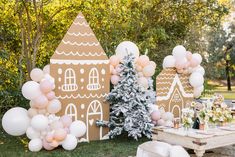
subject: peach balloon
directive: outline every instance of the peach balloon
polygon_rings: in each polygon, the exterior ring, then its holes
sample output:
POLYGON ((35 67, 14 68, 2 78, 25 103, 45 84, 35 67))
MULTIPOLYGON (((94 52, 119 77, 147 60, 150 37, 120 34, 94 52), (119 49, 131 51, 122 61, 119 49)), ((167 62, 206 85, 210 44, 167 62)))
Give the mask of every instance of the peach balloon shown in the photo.
POLYGON ((115 68, 117 73, 119 73, 123 70, 119 67, 121 66, 116 66, 116 68, 115 68))
POLYGON ((40 109, 42 109, 46 107, 48 103, 48 100, 46 96, 45 95, 41 95, 35 99, 34 102, 36 107, 40 109))
POLYGON ((60 120, 62 123, 64 127, 69 127, 70 126, 72 122, 72 118, 70 116, 66 115, 65 115, 61 117, 60 120))
POLYGON ((47 150, 52 150, 56 147, 51 146, 45 139, 43 139, 42 144, 43 144, 43 148, 47 150))
POLYGON ((153 76, 155 72, 155 68, 151 65, 148 65, 143 68, 143 73, 145 77, 149 77, 153 76))
POLYGON ((144 77, 140 77, 142 78, 138 78, 138 83, 143 86, 143 87, 147 89, 148 87, 148 80, 144 77))
POLYGON ((139 72, 138 75, 139 77, 143 77, 144 76, 142 72, 139 72))
POLYGON ((52 133, 48 133, 45 138, 47 142, 51 143, 52 142, 54 138, 52 133))
POLYGON ((186 57, 189 62, 192 58, 192 53, 190 51, 186 51, 186 57))
POLYGON ((49 93, 53 88, 53 87, 52 83, 48 80, 44 79, 46 80, 42 80, 40 83, 40 88, 43 93, 49 93))
POLYGON ((149 64, 149 57, 145 55, 141 55, 138 60, 139 66, 140 64, 143 68, 144 67, 149 64))
POLYGON ((38 68, 34 68, 30 73, 30 76, 32 80, 36 82, 40 82, 44 76, 44 74, 42 70, 38 68))
POLYGON ((54 140, 50 143, 49 144, 50 146, 55 147, 55 148, 59 146, 59 145, 58 141, 54 140))
POLYGON ((36 106, 35 102, 32 100, 30 100, 30 104, 29 102, 31 108, 35 108, 36 106))
POLYGON ((47 92, 46 96, 50 102, 52 100, 55 98, 55 93, 56 92, 52 91, 48 93, 47 92))
POLYGON ((193 68, 198 66, 199 65, 199 61, 197 59, 193 58, 190 60, 190 66, 193 67, 193 68))
POLYGON ((143 68, 139 65, 136 65, 136 69, 138 72, 142 72, 143 68))
POLYGON ((38 109, 38 113, 41 114, 46 114, 47 111, 44 109, 38 109))
POLYGON ((54 135, 55 140, 59 141, 63 141, 66 137, 67 136, 67 132, 63 129, 57 129, 59 130, 55 130, 54 135))
POLYGON ((154 61, 150 61, 149 64, 150 66, 151 64, 154 68, 155 70, 156 66, 156 63, 154 61))
POLYGON ((47 107, 47 111, 52 114, 54 114, 60 111, 62 106, 60 101, 57 99, 52 99, 54 100, 50 101, 47 107))
POLYGON ((113 75, 117 75, 118 74, 115 68, 114 70, 113 68, 112 73, 113 75))
POLYGON ((29 108, 28 111, 28 116, 31 118, 36 115, 38 114, 37 109, 31 108, 29 108))
POLYGON ((50 64, 46 65, 43 69, 44 74, 50 74, 50 65, 48 65, 50 64))
POLYGON ((118 83, 120 79, 120 77, 116 75, 112 75, 111 78, 111 83, 114 85, 118 84, 118 83))
POLYGON ((62 122, 58 121, 55 121, 50 124, 52 130, 56 130, 64 127, 62 122))
POLYGON ((111 75, 114 68, 113 65, 110 65, 110 73, 111 75))
POLYGON ((112 56, 111 56, 109 60, 110 60, 110 64, 114 66, 114 67, 118 65, 120 61, 120 58, 115 55, 114 55, 112 56))

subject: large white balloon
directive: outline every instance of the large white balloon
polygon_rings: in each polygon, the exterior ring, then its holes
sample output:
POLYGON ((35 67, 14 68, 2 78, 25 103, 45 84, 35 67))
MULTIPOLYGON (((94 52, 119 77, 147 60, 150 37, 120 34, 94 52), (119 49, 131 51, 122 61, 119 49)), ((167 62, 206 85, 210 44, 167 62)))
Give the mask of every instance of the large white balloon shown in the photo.
POLYGON ((37 131, 31 127, 28 127, 27 132, 26 130, 26 134, 29 139, 33 139, 38 138, 41 136, 40 132, 37 131))
POLYGON ((193 85, 194 88, 202 86, 204 82, 204 79, 202 74, 197 72, 194 72, 190 75, 189 80, 190 83, 192 87, 193 85))
POLYGON ((165 57, 163 61, 163 68, 171 68, 175 67, 176 58, 175 60, 174 56, 170 55, 169 55, 165 57))
POLYGON ((42 148, 42 140, 39 138, 34 138, 36 139, 32 139, 29 143, 28 146, 30 151, 35 152, 37 152, 41 150, 42 148))
POLYGON ((195 89, 194 88, 193 95, 195 98, 199 98, 201 96, 201 92, 199 90, 195 89))
POLYGON ((40 82, 44 75, 43 71, 42 70, 38 68, 34 68, 30 73, 30 76, 33 81, 40 82))
POLYGON ((19 136, 25 134, 28 127, 30 123, 30 118, 28 117, 27 110, 23 108, 19 107, 15 107, 7 111, 4 115, 2 119, 2 125, 4 130, 10 135, 15 136, 19 136))
POLYGON ((34 81, 29 81, 25 83, 22 87, 22 93, 25 98, 29 100, 35 99, 37 97, 41 95, 41 92, 39 83, 38 83, 34 81))
POLYGON ((67 138, 63 141, 62 146, 65 150, 72 150, 76 148, 77 144, 77 140, 75 136, 71 134, 69 134, 65 137, 67 138))
POLYGON ((34 116, 31 121, 31 125, 34 129, 38 131, 42 131, 46 129, 48 126, 48 118, 45 116, 40 114, 35 116, 34 116))
POLYGON ((72 122, 72 125, 71 123, 69 130, 70 128, 70 134, 74 135, 76 137, 83 137, 81 136, 85 135, 86 131, 86 126, 84 122, 82 121, 77 120, 77 121, 72 122))
POLYGON ((202 74, 203 76, 205 73, 205 69, 201 66, 200 65, 194 69, 193 72, 197 72, 202 74))
POLYGON ((192 56, 192 58, 193 58, 197 60, 198 60, 199 64, 201 64, 202 60, 202 56, 200 54, 196 53, 195 52, 192 56))
POLYGON ((179 45, 175 47, 174 48, 172 52, 172 54, 176 59, 180 59, 186 57, 186 50, 184 46, 180 45, 179 45))
POLYGON ((135 58, 139 57, 139 50, 136 44, 130 41, 124 41, 120 43, 117 47, 115 51, 117 56, 122 60, 124 57, 131 53, 133 54, 135 58))

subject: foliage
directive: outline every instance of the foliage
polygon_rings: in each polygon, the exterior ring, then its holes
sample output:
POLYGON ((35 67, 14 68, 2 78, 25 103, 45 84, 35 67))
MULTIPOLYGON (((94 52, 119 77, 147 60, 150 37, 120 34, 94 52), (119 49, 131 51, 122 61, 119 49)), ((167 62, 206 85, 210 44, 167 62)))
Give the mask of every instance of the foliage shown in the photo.
MULTIPOLYGON (((67 30, 79 11, 82 11, 98 38, 107 54, 110 56, 117 45, 124 40, 130 40, 136 42, 143 54, 148 50, 148 56, 157 63, 156 76, 161 70, 161 66, 164 56, 171 53, 172 48, 177 44, 194 45, 200 38, 189 38, 196 34, 203 26, 215 27, 219 24, 221 19, 228 11, 227 6, 215 0, 203 1, 186 1, 172 0, 166 1, 154 0, 150 1, 130 0, 83 0, 79 1, 75 0, 64 1, 58 0, 49 1, 27 0, 18 0, 14 1, 2 0, 0 3, 0 52, 0 67, 1 71, 0 82, 0 91, 8 90, 10 94, 14 91, 20 91, 23 82, 27 79, 29 79, 28 74, 34 66, 41 67, 49 63, 49 59, 60 42, 67 30), (193 30, 197 31, 190 34, 193 30)), ((189 47, 193 50, 199 51, 199 46, 189 47)), ((15 102, 20 98, 14 98, 15 102)))
POLYGON ((110 121, 109 125, 111 130, 110 129, 109 136, 113 138, 124 133, 128 133, 128 136, 133 138, 137 140, 137 139, 142 137, 142 134, 151 139, 151 131, 152 125, 149 110, 151 104, 151 99, 147 96, 146 91, 138 82, 138 78, 137 73, 134 68, 134 57, 131 55, 127 55, 129 56, 124 57, 123 63, 121 63, 120 81, 114 87, 107 97, 107 101, 109 102, 111 106, 110 121))

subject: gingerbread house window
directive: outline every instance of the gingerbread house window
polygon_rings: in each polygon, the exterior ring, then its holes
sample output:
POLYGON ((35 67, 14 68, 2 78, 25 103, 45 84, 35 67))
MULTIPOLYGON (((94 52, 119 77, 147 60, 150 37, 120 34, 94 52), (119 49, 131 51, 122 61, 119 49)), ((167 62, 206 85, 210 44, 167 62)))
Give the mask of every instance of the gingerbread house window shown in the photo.
POLYGON ((90 90, 97 90, 101 88, 100 84, 99 83, 99 74, 97 69, 96 68, 92 68, 89 73, 89 84, 87 85, 87 89, 90 90))
POLYGON ((75 91, 79 88, 78 87, 76 83, 76 78, 75 73, 73 69, 70 68, 66 70, 64 76, 65 74, 64 79, 64 83, 62 87, 62 90, 65 91, 75 91))
POLYGON ((77 110, 75 105, 71 103, 69 104, 68 104, 65 110, 65 115, 66 115, 70 116, 73 120, 77 120, 77 110))

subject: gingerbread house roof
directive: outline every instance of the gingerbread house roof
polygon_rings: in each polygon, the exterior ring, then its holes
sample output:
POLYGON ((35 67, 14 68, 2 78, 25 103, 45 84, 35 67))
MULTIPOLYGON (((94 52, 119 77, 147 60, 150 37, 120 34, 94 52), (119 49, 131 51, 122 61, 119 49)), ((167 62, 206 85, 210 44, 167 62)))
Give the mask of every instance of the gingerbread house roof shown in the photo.
POLYGON ((157 76, 156 80, 156 84, 157 100, 167 100, 170 98, 171 94, 175 88, 176 85, 180 86, 179 87, 179 89, 184 97, 193 97, 193 87, 190 85, 189 80, 189 75, 183 74, 178 74, 175 68, 165 68, 167 69, 163 69, 161 73, 157 76))
POLYGON ((68 30, 61 42, 55 51, 51 59, 51 63, 60 61, 60 63, 64 61, 69 62, 67 61, 76 60, 83 60, 84 62, 92 60, 108 60, 108 58, 96 37, 94 33, 90 27, 82 13, 79 13, 68 30))

